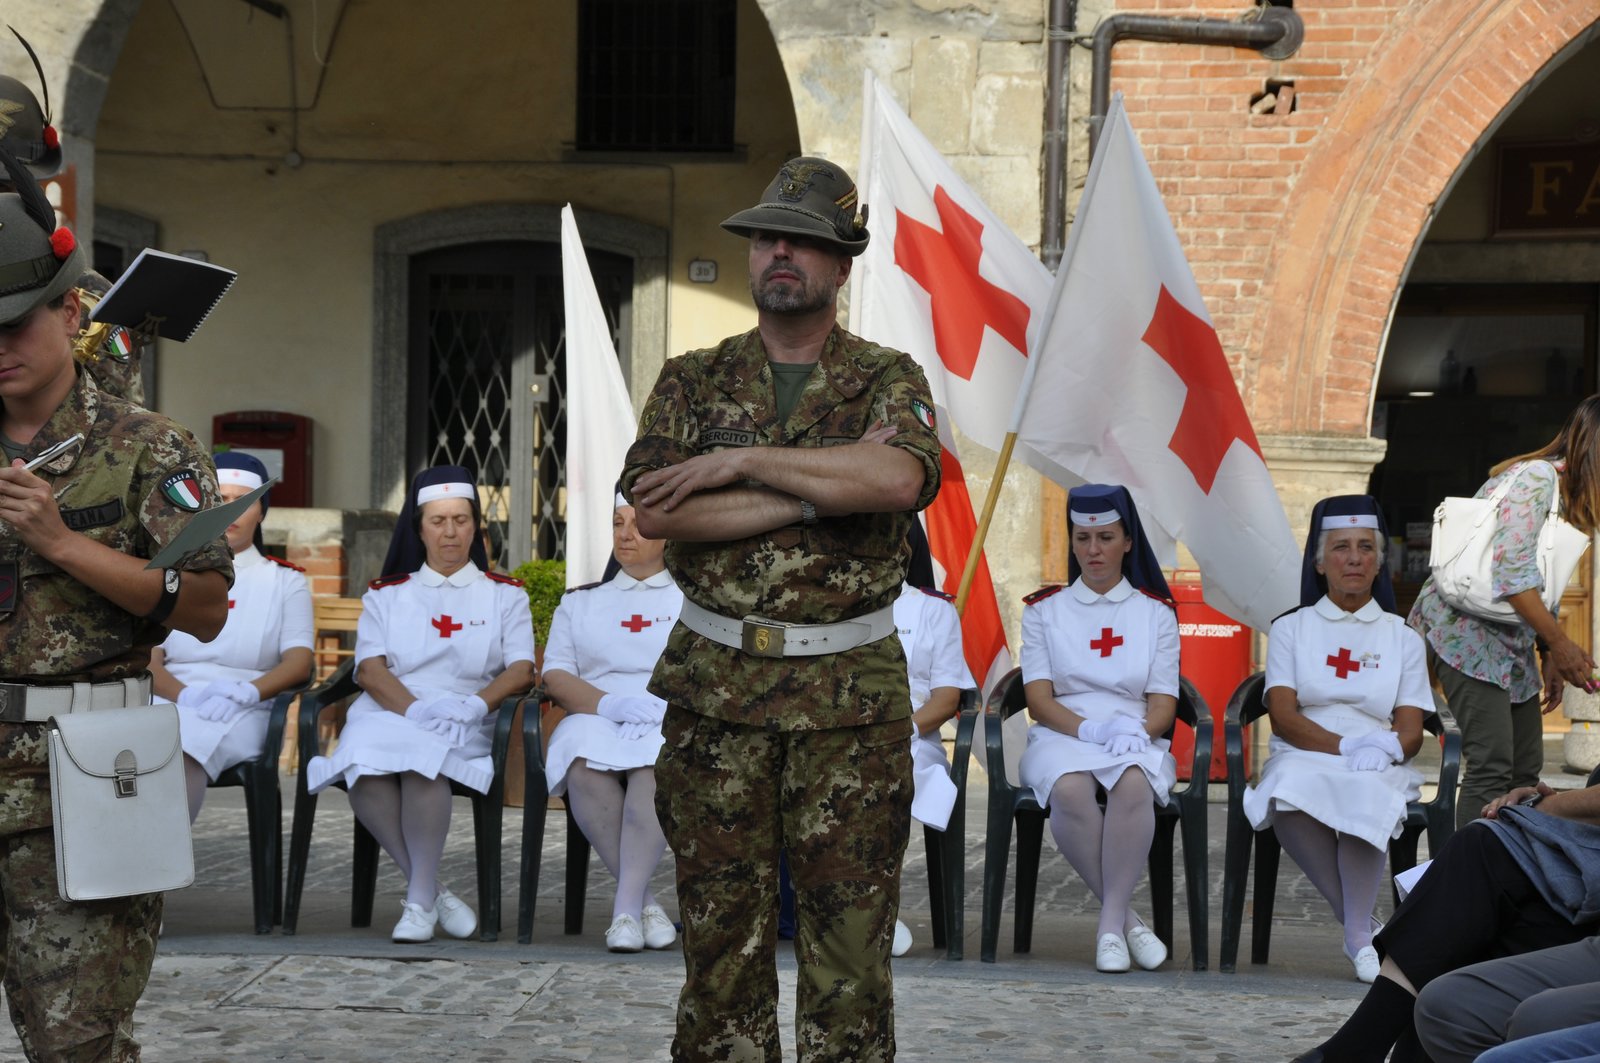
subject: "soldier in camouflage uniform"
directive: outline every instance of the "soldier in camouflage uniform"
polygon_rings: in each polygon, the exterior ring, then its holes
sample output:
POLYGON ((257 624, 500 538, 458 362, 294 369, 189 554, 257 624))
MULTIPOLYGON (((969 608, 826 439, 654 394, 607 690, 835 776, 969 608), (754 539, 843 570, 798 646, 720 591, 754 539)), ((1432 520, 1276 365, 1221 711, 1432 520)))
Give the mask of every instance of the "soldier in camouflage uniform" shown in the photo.
POLYGON ((679 1003, 673 1060, 779 1060, 775 956, 779 852, 786 850, 797 892, 797 1039, 801 1060, 876 1061, 894 1058, 891 944, 898 907, 900 862, 908 839, 912 790, 906 665, 891 613, 909 559, 907 528, 938 491, 940 454, 927 382, 911 357, 853 336, 836 325, 836 295, 869 237, 850 177, 831 162, 804 157, 787 162, 758 205, 727 220, 723 228, 750 238, 749 270, 759 327, 667 363, 645 407, 623 478, 644 535, 667 539, 666 562, 686 599, 649 689, 669 702, 657 770, 657 809, 676 860, 687 978, 679 1003))
POLYGON ((44 714, 148 701, 148 683, 123 683, 144 675, 150 651, 172 627, 209 640, 223 627, 232 568, 225 542, 220 538, 181 562, 182 570, 146 571, 145 562, 174 537, 196 509, 219 501, 214 468, 192 436, 173 422, 103 393, 73 361, 80 309, 73 283, 84 272, 84 256, 25 171, 1 149, 0 159, 20 193, 0 194, 0 511, 0 929, 7 1003, 29 1060, 137 1060, 131 1017, 153 962, 161 908, 159 893, 90 903, 65 902, 58 895, 44 714), (81 433, 82 438, 29 472, 25 463, 81 433))

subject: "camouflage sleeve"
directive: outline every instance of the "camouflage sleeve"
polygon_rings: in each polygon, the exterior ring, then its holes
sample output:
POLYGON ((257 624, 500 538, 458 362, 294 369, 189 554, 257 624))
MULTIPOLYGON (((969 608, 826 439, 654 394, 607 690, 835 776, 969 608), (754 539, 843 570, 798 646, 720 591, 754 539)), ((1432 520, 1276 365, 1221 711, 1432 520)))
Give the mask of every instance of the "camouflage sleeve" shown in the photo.
POLYGON ((898 431, 889 441, 889 445, 904 448, 918 457, 923 463, 925 474, 922 490, 915 505, 916 512, 925 509, 934 499, 941 484, 941 449, 936 428, 935 414, 931 393, 922 370, 909 355, 900 354, 899 364, 890 369, 879 382, 874 401, 873 418, 898 431))
MULTIPOLYGON (((219 505, 221 501, 214 464, 187 430, 170 421, 144 449, 141 461, 141 487, 143 492, 138 514, 140 523, 152 544, 150 557, 167 545, 200 509, 219 505)), ((232 559, 225 538, 221 536, 183 558, 178 567, 188 571, 217 570, 223 572, 231 587, 233 579, 232 559)))
POLYGON ((646 472, 680 463, 697 454, 696 443, 698 431, 694 407, 695 390, 693 372, 686 356, 667 360, 646 402, 640 420, 636 439, 627 452, 622 479, 622 492, 631 502, 633 482, 646 472))

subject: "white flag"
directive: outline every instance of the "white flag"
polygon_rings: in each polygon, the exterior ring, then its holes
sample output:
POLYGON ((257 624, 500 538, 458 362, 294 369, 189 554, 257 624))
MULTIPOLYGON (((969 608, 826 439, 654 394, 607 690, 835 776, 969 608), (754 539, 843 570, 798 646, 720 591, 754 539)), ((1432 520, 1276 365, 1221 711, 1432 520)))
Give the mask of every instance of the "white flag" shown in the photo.
POLYGON ((562 208, 562 252, 566 350, 565 420, 567 425, 565 465, 566 487, 566 583, 569 588, 600 580, 611 553, 611 531, 616 484, 637 428, 634 413, 616 355, 612 335, 597 294, 570 203, 562 208))
MULTIPOLYGON (((936 407, 942 454, 942 489, 923 517, 941 588, 957 591, 976 532, 976 521, 949 423, 991 450, 1002 446, 1007 416, 1024 373, 1028 329, 1049 294, 1050 275, 1026 247, 982 202, 908 118, 885 88, 868 71, 865 90, 864 154, 858 180, 871 214, 872 239, 852 273, 852 330, 864 337, 910 353, 925 371, 936 407)), ((961 622, 968 668, 985 693, 1012 663, 986 558, 981 557, 961 622)))
POLYGON ((1029 461, 1063 483, 1074 477, 1127 485, 1146 520, 1187 545, 1201 566, 1205 599, 1212 607, 1264 631, 1278 613, 1298 604, 1301 551, 1292 534, 1220 343, 1118 93, 1108 113, 1035 350, 1013 414, 1012 427, 1033 456, 1029 461))

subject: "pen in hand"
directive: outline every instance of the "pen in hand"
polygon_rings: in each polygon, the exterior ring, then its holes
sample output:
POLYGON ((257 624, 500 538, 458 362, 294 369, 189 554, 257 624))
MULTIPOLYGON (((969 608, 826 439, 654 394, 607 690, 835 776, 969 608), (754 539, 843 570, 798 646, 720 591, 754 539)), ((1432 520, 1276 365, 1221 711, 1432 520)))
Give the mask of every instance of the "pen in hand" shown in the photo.
POLYGON ((24 465, 24 471, 32 472, 60 455, 75 445, 84 442, 84 437, 82 433, 77 433, 50 447, 24 465))

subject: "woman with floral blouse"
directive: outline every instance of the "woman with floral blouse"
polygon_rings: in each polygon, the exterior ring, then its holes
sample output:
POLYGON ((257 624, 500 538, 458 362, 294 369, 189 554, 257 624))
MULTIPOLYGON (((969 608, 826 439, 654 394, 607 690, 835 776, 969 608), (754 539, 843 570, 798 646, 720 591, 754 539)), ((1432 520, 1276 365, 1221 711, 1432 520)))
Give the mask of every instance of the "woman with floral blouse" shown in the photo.
POLYGON ((1547 713, 1559 706, 1565 682, 1592 692, 1597 689, 1594 659, 1567 636, 1541 599, 1542 580, 1535 560, 1539 534, 1559 490, 1562 516, 1581 531, 1594 535, 1600 514, 1600 394, 1583 400, 1554 439, 1547 446, 1498 464, 1474 497, 1485 498, 1504 482, 1511 484, 1497 512, 1492 571, 1495 596, 1508 602, 1522 619, 1508 624, 1487 620, 1456 610, 1443 599, 1431 578, 1424 586, 1407 621, 1423 635, 1435 660, 1437 677, 1463 734, 1464 775, 1457 807, 1458 826, 1478 817, 1486 804, 1514 788, 1536 784, 1544 762, 1541 711, 1547 713))

